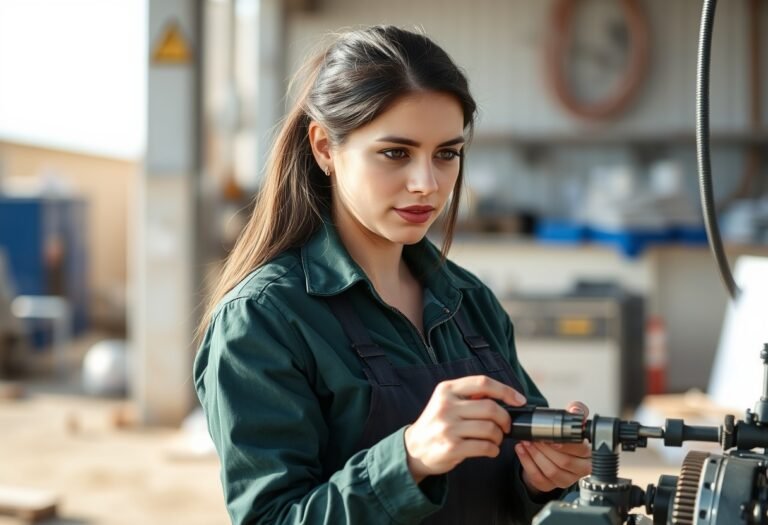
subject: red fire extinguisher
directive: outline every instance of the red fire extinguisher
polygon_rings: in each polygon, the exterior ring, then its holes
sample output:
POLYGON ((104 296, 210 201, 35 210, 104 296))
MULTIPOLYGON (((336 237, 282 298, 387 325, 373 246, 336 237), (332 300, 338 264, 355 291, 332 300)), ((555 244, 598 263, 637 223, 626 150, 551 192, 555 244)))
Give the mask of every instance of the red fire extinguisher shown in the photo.
POLYGON ((648 395, 661 394, 666 391, 666 369, 668 360, 667 345, 667 335, 664 321, 659 315, 653 315, 646 320, 645 347, 646 391, 648 395))

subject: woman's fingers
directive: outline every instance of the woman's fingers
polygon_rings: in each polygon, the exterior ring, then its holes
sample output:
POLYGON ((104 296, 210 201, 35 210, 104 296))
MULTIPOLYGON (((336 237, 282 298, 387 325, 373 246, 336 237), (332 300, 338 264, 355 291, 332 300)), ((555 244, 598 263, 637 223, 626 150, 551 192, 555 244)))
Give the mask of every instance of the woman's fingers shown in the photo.
POLYGON ((576 444, 570 443, 556 443, 549 446, 566 454, 586 459, 591 460, 592 454, 590 445, 586 443, 580 443, 576 444))
MULTIPOLYGON (((536 461, 540 456, 543 461, 548 461, 547 466, 552 465, 558 470, 569 473, 576 477, 581 477, 587 475, 591 472, 591 460, 588 456, 589 450, 576 449, 577 454, 571 454, 564 448, 556 449, 544 443, 531 443, 529 449, 532 447, 536 450, 537 454, 531 453, 536 461)), ((573 447, 583 447, 583 445, 570 445, 573 447)))
POLYGON ((443 382, 438 385, 438 388, 464 399, 473 398, 486 397, 500 400, 512 406, 520 406, 525 404, 526 398, 520 393, 511 387, 484 375, 469 376, 450 381, 443 382))
MULTIPOLYGON (((501 401, 511 406, 519 406, 525 403, 525 397, 511 387, 487 376, 479 375, 441 382, 436 388, 427 406, 418 419, 405 430, 405 441, 409 468, 417 482, 427 476, 447 472, 468 457, 495 457, 499 455, 501 445, 511 426, 511 419, 508 413, 497 401, 501 401)), ((556 487, 566 487, 582 476, 588 474, 591 468, 590 452, 588 446, 581 444, 559 445, 533 444, 518 444, 516 449, 524 470, 526 484, 542 491, 549 491, 556 487)), ((586 418, 589 409, 583 404, 575 401, 568 406, 568 411, 581 414, 586 418)))
POLYGON ((589 408, 583 403, 579 401, 573 401, 566 407, 566 411, 575 414, 579 414, 583 416, 584 420, 586 420, 589 414, 589 408))
POLYGON ((504 433, 500 427, 495 423, 491 421, 475 420, 470 420, 457 423, 454 428, 454 434, 458 437, 465 439, 485 440, 491 442, 498 447, 504 439, 504 433))
POLYGON ((417 420, 405 430, 405 443, 409 469, 417 483, 427 476, 448 472, 468 457, 488 456, 496 457, 505 434, 512 427, 509 415, 495 400, 499 400, 516 406, 525 403, 525 398, 511 387, 486 376, 470 376, 440 383, 435 389, 427 405, 417 420))
POLYGON ((511 430, 511 419, 508 412, 501 407, 497 402, 491 399, 479 399, 475 400, 461 400, 457 402, 459 417, 465 420, 491 420, 501 429, 506 433, 511 430))
POLYGON ((568 486, 580 477, 568 470, 544 453, 542 449, 546 447, 546 445, 527 442, 523 442, 523 446, 527 454, 535 464, 540 474, 550 483, 556 487, 564 488, 568 486))
POLYGON ((496 458, 500 453, 500 447, 487 440, 463 439, 458 447, 460 456, 464 458, 475 457, 489 457, 496 458))
POLYGON ((548 492, 557 487, 544 474, 536 463, 523 442, 519 442, 514 446, 523 469, 523 476, 528 485, 542 492, 548 492))

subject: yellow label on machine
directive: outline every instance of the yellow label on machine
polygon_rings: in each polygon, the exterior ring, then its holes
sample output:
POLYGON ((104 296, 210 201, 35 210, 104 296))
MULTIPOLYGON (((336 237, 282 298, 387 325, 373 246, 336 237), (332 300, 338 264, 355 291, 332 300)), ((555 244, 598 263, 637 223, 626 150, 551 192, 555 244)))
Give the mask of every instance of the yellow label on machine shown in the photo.
POLYGON ((592 319, 588 318, 581 318, 574 317, 570 318, 564 318, 558 319, 557 326, 557 330, 558 334, 566 336, 586 336, 591 335, 594 331, 594 323, 592 319))

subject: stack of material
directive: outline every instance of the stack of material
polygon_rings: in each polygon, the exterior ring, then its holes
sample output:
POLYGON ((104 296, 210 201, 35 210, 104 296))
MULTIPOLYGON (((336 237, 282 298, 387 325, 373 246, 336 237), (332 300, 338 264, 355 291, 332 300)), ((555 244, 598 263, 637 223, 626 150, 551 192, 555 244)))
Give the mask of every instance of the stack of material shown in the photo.
POLYGON ((4 486, 0 486, 0 514, 10 515, 19 518, 28 522, 34 522, 45 519, 55 517, 57 513, 58 496, 50 491, 4 486))
POLYGON ((18 353, 23 335, 23 329, 19 320, 11 313, 11 301, 13 297, 12 288, 9 276, 7 261, 4 251, 0 247, 0 377, 16 375, 21 371, 21 359, 18 353))

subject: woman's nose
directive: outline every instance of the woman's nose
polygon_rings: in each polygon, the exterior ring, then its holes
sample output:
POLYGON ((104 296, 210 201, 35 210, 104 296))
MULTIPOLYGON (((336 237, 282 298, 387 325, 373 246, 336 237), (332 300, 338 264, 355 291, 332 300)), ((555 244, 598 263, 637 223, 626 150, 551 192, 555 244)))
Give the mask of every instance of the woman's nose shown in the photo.
POLYGON ((438 190, 438 186, 434 171, 434 167, 430 159, 419 163, 414 168, 409 177, 408 184, 408 190, 415 193, 430 194, 438 190))

